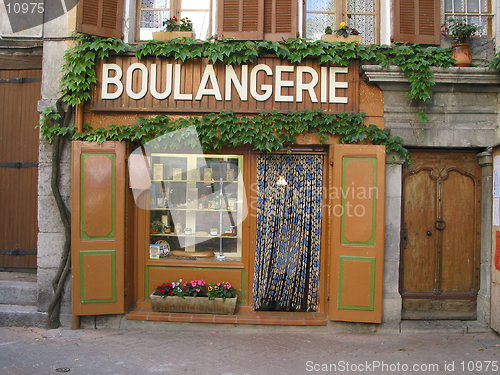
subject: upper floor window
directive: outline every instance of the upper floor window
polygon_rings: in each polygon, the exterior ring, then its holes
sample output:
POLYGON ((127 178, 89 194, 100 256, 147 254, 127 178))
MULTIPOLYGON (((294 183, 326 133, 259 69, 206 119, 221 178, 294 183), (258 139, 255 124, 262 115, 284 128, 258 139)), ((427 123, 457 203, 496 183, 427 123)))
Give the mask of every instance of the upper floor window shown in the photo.
POLYGON ((144 40, 152 39, 152 32, 163 30, 163 23, 170 18, 175 16, 179 20, 186 17, 192 22, 193 26, 194 37, 205 41, 210 35, 212 31, 212 0, 141 0, 139 10, 140 14, 139 39, 144 40))
POLYGON ((379 4, 377 0, 307 0, 305 9, 306 17, 305 34, 307 38, 315 39, 319 39, 327 26, 331 26, 335 30, 339 28, 341 22, 345 22, 349 27, 357 29, 363 37, 362 44, 371 44, 378 42, 378 32, 379 4))
POLYGON ((453 18, 465 20, 468 23, 472 23, 479 26, 480 30, 475 35, 492 36, 492 17, 493 17, 490 0, 445 0, 445 19, 453 18))

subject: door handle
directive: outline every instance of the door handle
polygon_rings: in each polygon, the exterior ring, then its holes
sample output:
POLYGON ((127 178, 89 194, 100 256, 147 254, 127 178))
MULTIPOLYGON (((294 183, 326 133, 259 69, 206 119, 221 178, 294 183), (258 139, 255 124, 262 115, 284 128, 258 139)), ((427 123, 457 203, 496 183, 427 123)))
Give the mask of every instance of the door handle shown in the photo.
POLYGON ((435 222, 435 228, 438 230, 444 230, 446 227, 446 222, 444 220, 440 219, 435 222))
POLYGON ((406 223, 404 223, 403 236, 403 249, 406 249, 408 240, 408 231, 406 227, 406 223))

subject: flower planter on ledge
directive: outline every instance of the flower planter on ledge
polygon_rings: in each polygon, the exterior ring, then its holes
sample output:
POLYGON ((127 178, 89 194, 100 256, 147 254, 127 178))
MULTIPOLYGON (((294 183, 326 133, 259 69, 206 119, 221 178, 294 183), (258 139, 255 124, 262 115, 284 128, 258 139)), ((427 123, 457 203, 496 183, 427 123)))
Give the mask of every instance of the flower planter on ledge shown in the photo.
POLYGON ((151 294, 150 297, 152 305, 153 311, 158 312, 185 313, 210 314, 233 315, 235 312, 237 297, 231 298, 226 298, 225 301, 221 298, 217 298, 210 300, 206 297, 185 297, 185 298, 174 296, 170 296, 164 297, 151 294))
POLYGON ((341 42, 348 43, 355 42, 359 44, 361 44, 362 39, 362 35, 350 35, 346 37, 336 34, 323 34, 321 38, 323 41, 332 42, 330 43, 337 42, 341 42))
POLYGON ((189 31, 156 31, 158 32, 153 32, 152 35, 153 39, 160 41, 165 41, 174 39, 179 38, 179 39, 185 37, 193 37, 193 32, 189 31))

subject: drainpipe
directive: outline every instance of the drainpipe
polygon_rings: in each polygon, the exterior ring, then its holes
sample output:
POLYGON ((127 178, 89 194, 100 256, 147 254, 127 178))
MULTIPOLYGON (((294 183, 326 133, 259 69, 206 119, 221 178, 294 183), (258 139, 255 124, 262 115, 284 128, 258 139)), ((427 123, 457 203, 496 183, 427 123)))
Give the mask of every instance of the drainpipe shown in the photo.
POLYGON ((76 105, 76 112, 75 119, 76 131, 80 133, 84 132, 83 131, 83 112, 84 102, 82 99, 82 102, 76 105))

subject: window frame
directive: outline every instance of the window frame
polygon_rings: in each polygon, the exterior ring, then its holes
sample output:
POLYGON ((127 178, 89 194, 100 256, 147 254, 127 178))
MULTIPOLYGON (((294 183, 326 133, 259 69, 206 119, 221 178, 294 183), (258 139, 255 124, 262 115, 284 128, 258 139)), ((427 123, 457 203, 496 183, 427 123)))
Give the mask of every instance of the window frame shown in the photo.
POLYGON ((302 20, 302 35, 305 37, 309 37, 306 35, 307 25, 307 18, 308 14, 335 14, 335 24, 330 26, 335 30, 339 29, 341 23, 344 22, 348 25, 348 15, 375 15, 375 20, 374 22, 375 26, 375 39, 374 43, 379 43, 381 35, 380 31, 381 5, 381 0, 374 0, 375 2, 374 12, 348 12, 348 0, 335 0, 335 11, 329 11, 307 10, 307 0, 303 1, 302 20))
POLYGON ((464 12, 457 12, 454 10, 455 6, 455 2, 453 1, 451 2, 452 8, 451 12, 446 10, 446 0, 442 0, 443 2, 443 8, 442 25, 448 18, 455 18, 462 19, 465 17, 466 21, 469 22, 469 18, 472 17, 486 18, 486 25, 487 30, 486 34, 481 33, 479 34, 473 34, 473 36, 493 37, 493 20, 495 15, 493 11, 492 2, 491 0, 483 0, 487 2, 487 11, 483 13, 480 6, 478 12, 469 12, 467 9, 467 4, 469 0, 462 0, 464 12))
MULTIPOLYGON (((137 0, 136 3, 136 38, 135 38, 137 42, 147 41, 149 39, 141 39, 141 15, 143 10, 147 10, 160 11, 169 10, 169 18, 174 16, 180 21, 182 12, 206 12, 208 9, 182 9, 182 0, 170 0, 170 8, 142 8, 142 0, 137 0)), ((214 16, 215 11, 214 0, 210 0, 208 12, 209 12, 209 24, 208 28, 209 32, 208 38, 213 34, 214 16)), ((160 31, 164 29, 159 29, 154 31, 160 31)))

